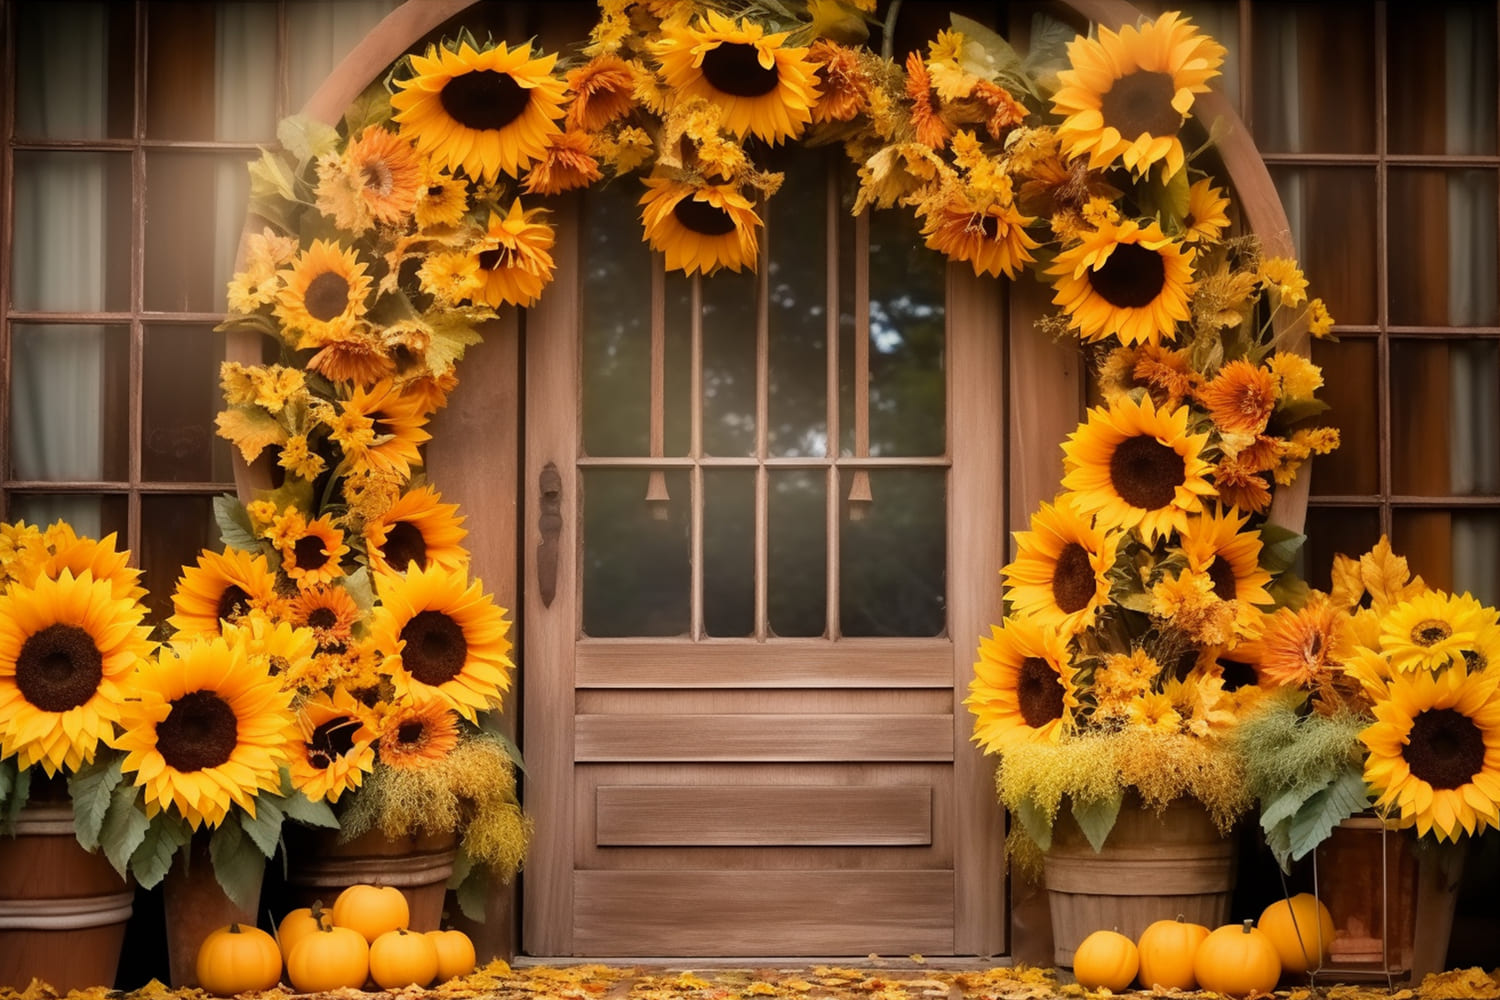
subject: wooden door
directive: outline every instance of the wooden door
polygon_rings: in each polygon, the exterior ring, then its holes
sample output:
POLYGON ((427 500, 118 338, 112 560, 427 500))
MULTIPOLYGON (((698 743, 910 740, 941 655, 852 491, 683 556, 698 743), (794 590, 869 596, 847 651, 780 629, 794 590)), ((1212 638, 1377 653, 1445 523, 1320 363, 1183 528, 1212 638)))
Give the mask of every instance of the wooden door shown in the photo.
POLYGON ((978 638, 998 612, 1006 523, 1002 288, 923 249, 907 212, 849 216, 851 171, 832 151, 788 150, 786 185, 766 209, 758 271, 693 278, 666 274, 641 241, 631 184, 591 191, 558 214, 557 281, 525 320, 523 718, 527 803, 538 832, 522 883, 524 952, 559 957, 990 955, 1005 952, 1002 820, 988 762, 973 752, 964 700, 978 638))

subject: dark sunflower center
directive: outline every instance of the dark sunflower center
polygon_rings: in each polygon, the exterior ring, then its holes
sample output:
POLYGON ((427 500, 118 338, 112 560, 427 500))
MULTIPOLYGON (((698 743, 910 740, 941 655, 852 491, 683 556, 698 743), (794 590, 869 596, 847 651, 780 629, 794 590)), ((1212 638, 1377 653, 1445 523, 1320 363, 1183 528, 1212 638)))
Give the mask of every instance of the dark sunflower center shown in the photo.
POLYGON ((445 613, 429 610, 414 615, 401 631, 401 638, 405 643, 402 659, 404 666, 418 681, 433 686, 438 686, 458 675, 461 671, 467 657, 467 643, 462 627, 445 613))
POLYGON ((397 729, 396 733, 398 742, 405 745, 412 745, 421 742, 426 727, 419 721, 412 721, 401 724, 397 729))
POLYGON ((478 256, 478 263, 481 268, 488 271, 493 271, 511 265, 515 257, 514 251, 508 247, 500 247, 481 251, 478 256))
POLYGON ((1224 601, 1235 599, 1237 592, 1237 583, 1233 568, 1229 561, 1222 556, 1216 556, 1208 571, 1208 575, 1213 584, 1213 591, 1216 597, 1224 601))
POLYGON ((446 113, 461 125, 476 130, 499 130, 512 123, 527 110, 531 97, 531 91, 522 87, 509 75, 491 70, 478 70, 456 76, 445 85, 439 94, 439 100, 446 113))
POLYGON ((1001 225, 1001 221, 999 217, 987 214, 979 217, 979 228, 981 232, 986 239, 993 240, 997 238, 999 234, 1001 225))
POLYGON ((393 176, 389 165, 383 162, 375 162, 364 165, 360 172, 363 184, 366 189, 382 195, 389 194, 393 187, 393 176))
POLYGON ((683 198, 673 207, 673 213, 678 222, 691 231, 708 236, 722 236, 734 232, 736 227, 732 216, 723 209, 708 203, 691 198, 683 198))
POLYGON ((1424 647, 1428 647, 1438 644, 1452 635, 1452 627, 1446 621, 1430 619, 1421 622, 1412 628, 1411 635, 1413 642, 1424 647))
POLYGON ((1122 243, 1115 246, 1104 264, 1099 270, 1090 272, 1089 280, 1093 289, 1111 305, 1118 308, 1142 308, 1152 303, 1163 289, 1165 281, 1165 263, 1160 253, 1135 243, 1122 243))
POLYGON ((1101 112, 1105 125, 1115 127, 1126 141, 1133 141, 1143 133, 1158 137, 1178 134, 1184 118, 1171 104, 1176 89, 1171 74, 1151 71, 1137 71, 1115 81, 1110 90, 1101 96, 1101 112))
POLYGON ((317 570, 328 564, 329 558, 323 539, 315 535, 308 535, 299 539, 294 545, 294 554, 296 566, 304 570, 317 570))
POLYGON ((1485 669, 1489 664, 1488 657, 1482 652, 1475 649, 1463 649, 1461 654, 1470 673, 1485 669))
POLYGON ((332 609, 325 607, 316 608, 308 615, 307 622, 310 627, 317 629, 330 629, 337 625, 338 617, 332 609))
POLYGON ((1022 664, 1017 682, 1017 699, 1021 715, 1029 727, 1038 729, 1062 717, 1064 704, 1064 688, 1056 672, 1046 660, 1038 657, 1027 657, 1022 664))
POLYGON ((229 760, 237 744, 238 732, 237 718, 232 708, 214 691, 200 690, 185 695, 173 701, 167 717, 156 726, 157 748, 168 766, 180 772, 189 772, 221 766, 229 760))
POLYGON ((246 591, 234 584, 229 584, 220 595, 216 610, 216 616, 218 620, 233 619, 247 612, 250 606, 250 598, 246 591))
POLYGON ((353 749, 353 734, 357 724, 354 719, 344 716, 327 721, 316 728, 306 744, 308 758, 313 763, 326 768, 353 749))
POLYGON ((1217 662, 1221 668, 1225 692, 1232 692, 1244 687, 1258 685, 1259 678, 1253 665, 1245 662, 1224 658, 1220 658, 1217 662))
POLYGON ((409 522, 396 522, 389 531, 384 547, 386 561, 393 567, 404 570, 410 562, 415 562, 419 569, 425 569, 427 565, 427 549, 424 537, 419 529, 409 522))
POLYGON ((321 322, 328 322, 343 314, 348 306, 350 287, 346 279, 335 272, 325 271, 317 276, 309 283, 304 296, 305 308, 309 315, 321 322))
POLYGON ((1152 437, 1141 435, 1129 438, 1119 444, 1111 456, 1109 465, 1111 482, 1118 495, 1130 505, 1148 510, 1158 510, 1174 502, 1176 488, 1184 483, 1186 463, 1181 455, 1152 437))
POLYGON ((1485 756, 1484 733, 1470 717, 1454 709, 1427 709, 1414 718, 1404 755, 1413 775, 1426 782, 1436 789, 1454 789, 1469 783, 1475 775, 1483 770, 1485 756))
POLYGON ((1056 561, 1052 579, 1052 594, 1059 608, 1069 614, 1085 609, 1096 594, 1097 584, 1088 550, 1076 542, 1070 542, 1063 548, 1056 561))
POLYGON ((752 44, 724 42, 705 54, 702 64, 703 77, 716 89, 731 96, 750 98, 765 96, 776 89, 780 80, 775 64, 768 69, 760 65, 758 48, 752 44))
POLYGON ((84 704, 93 696, 102 678, 102 657, 91 635, 79 626, 54 623, 28 637, 22 646, 15 665, 16 685, 23 697, 37 709, 48 712, 62 713, 84 704))

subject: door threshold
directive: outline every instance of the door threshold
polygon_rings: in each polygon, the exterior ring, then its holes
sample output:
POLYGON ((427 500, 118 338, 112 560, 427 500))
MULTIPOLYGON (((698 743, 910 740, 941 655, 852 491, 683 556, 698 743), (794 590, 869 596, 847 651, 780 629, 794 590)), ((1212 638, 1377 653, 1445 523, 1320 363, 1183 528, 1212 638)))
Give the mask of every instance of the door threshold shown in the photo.
POLYGON ((907 956, 840 956, 820 957, 798 956, 734 956, 730 957, 698 956, 677 957, 663 956, 542 956, 518 955, 509 964, 514 968, 531 968, 600 965, 619 968, 665 969, 675 971, 690 971, 699 969, 728 970, 764 970, 791 971, 816 968, 842 968, 920 974, 923 970, 964 971, 986 970, 1014 966, 1014 961, 1008 956, 950 956, 922 957, 920 961, 907 956))

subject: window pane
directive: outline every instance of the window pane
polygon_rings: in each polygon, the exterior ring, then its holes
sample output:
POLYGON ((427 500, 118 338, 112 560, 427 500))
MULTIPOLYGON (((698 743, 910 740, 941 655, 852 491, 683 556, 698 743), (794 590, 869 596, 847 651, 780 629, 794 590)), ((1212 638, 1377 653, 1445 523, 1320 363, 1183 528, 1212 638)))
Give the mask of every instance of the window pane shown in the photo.
POLYGON ((1271 172, 1292 229, 1299 261, 1313 288, 1340 324, 1372 325, 1378 320, 1377 255, 1377 190, 1374 170, 1335 168, 1296 168, 1272 167, 1271 172))
POLYGON ((827 629, 827 538, 826 474, 811 470, 771 472, 769 479, 767 612, 769 629, 775 636, 792 637, 825 636, 827 629))
POLYGON ((706 470, 703 474, 704 496, 703 532, 704 626, 708 635, 718 637, 743 637, 753 634, 755 602, 755 540, 754 507, 755 473, 751 470, 706 470))
POLYGON ((133 133, 133 73, 135 54, 134 12, 132 5, 118 2, 76 2, 72 0, 29 0, 16 4, 16 49, 15 129, 18 137, 42 139, 89 139, 130 137, 133 133))
MULTIPOLYGON (((391 11, 400 5, 401 0, 300 0, 282 5, 286 19, 288 95, 287 111, 292 112, 302 108, 346 55, 391 11)), ((504 33, 496 33, 495 38, 504 38, 504 33)))
POLYGON ((828 366, 827 307, 827 192, 826 159, 814 153, 779 157, 776 167, 785 171, 784 189, 789 196, 769 200, 767 225, 769 304, 769 452, 777 456, 822 456, 828 454, 827 389, 828 366))
POLYGON ((1494 325, 1500 313, 1500 283, 1497 279, 1496 185, 1500 175, 1490 170, 1391 169, 1389 176, 1389 215, 1393 232, 1389 243, 1390 295, 1390 323, 1411 326, 1494 325))
POLYGON ((583 441, 585 454, 598 456, 647 455, 649 439, 651 300, 653 258, 640 237, 633 201, 625 195, 625 185, 612 185, 588 194, 581 214, 584 280, 581 313, 583 376, 583 441))
POLYGON ((1392 548, 1407 557, 1412 572, 1421 576, 1428 586, 1458 593, 1466 591, 1485 604, 1494 605, 1500 597, 1497 575, 1500 571, 1500 507, 1476 510, 1396 509, 1392 516, 1392 548))
POLYGON ((843 636, 938 636, 946 631, 946 471, 936 469, 915 470, 876 470, 870 471, 871 501, 845 505, 841 520, 840 613, 843 636))
POLYGON ((150 52, 171 54, 148 62, 146 88, 146 134, 153 138, 196 140, 237 140, 267 142, 275 137, 277 113, 276 5, 257 2, 221 2, 206 4, 189 0, 154 0, 147 6, 147 38, 150 52))
POLYGON ((587 470, 583 471, 583 632, 594 637, 685 635, 689 627, 689 516, 692 500, 687 474, 678 471, 664 474, 670 501, 647 501, 649 473, 644 470, 587 470))
POLYGON ((14 305, 19 310, 83 312, 127 310, 130 304, 131 228, 131 171, 129 155, 71 151, 19 152, 15 154, 14 250, 11 261, 14 305))
POLYGON ((81 536, 100 539, 115 533, 117 549, 123 549, 127 535, 127 499, 121 495, 53 494, 9 493, 7 497, 8 503, 7 519, 44 527, 60 520, 66 522, 81 536))
MULTIPOLYGON (((1370 550, 1381 537, 1379 511, 1373 508, 1312 507, 1308 510, 1305 531, 1307 538, 1300 553, 1298 573, 1311 587, 1326 592, 1330 591, 1333 559, 1336 554, 1357 557, 1370 550)), ((1406 555, 1406 550, 1394 543, 1396 552, 1406 555)))
POLYGON ((249 189, 249 176, 244 153, 225 156, 204 154, 153 152, 147 155, 146 190, 144 299, 147 310, 221 313, 225 311, 225 286, 233 274, 234 259, 244 225, 249 189))
POLYGON ((1388 141, 1390 152, 1406 154, 1494 154, 1496 150, 1496 64, 1495 60, 1496 12, 1494 6, 1467 2, 1424 3, 1421 16, 1400 17, 1399 29, 1388 32, 1388 141))
POLYGON ((127 328, 90 325, 16 325, 12 329, 12 367, 9 405, 12 433, 10 478, 35 481, 122 481, 129 475, 129 340, 127 328))
POLYGON ((1461 494, 1466 495, 1500 492, 1500 411, 1496 398, 1500 375, 1495 341, 1393 340, 1391 350, 1392 434, 1393 491, 1398 494, 1427 495, 1461 494))
POLYGON ((143 571, 142 584, 148 591, 147 605, 151 610, 151 621, 164 621, 173 614, 172 594, 183 567, 194 563, 203 549, 222 551, 223 545, 213 516, 211 495, 145 495, 141 502, 142 538, 139 564, 143 571))
POLYGON ((196 482, 233 482, 229 442, 215 434, 215 418, 222 405, 217 376, 219 365, 224 360, 225 336, 207 327, 189 326, 149 326, 145 331, 144 367, 142 387, 142 477, 149 481, 196 482))
POLYGON ((1350 9, 1341 5, 1297 2, 1256 2, 1252 7, 1252 79, 1254 118, 1252 126, 1257 144, 1263 152, 1366 153, 1375 151, 1377 82, 1373 49, 1365 32, 1350 30, 1350 9))
POLYGON ((701 280, 702 298, 704 453, 716 456, 745 456, 754 454, 756 442, 756 302, 758 277, 747 269, 739 273, 722 271, 701 280))
POLYGON ((873 211, 870 222, 870 454, 891 456, 938 455, 945 453, 945 259, 924 246, 916 219, 908 212, 873 211))
POLYGON ((1337 342, 1315 341, 1312 346, 1312 360, 1323 369, 1325 383, 1317 395, 1331 408, 1315 418, 1319 422, 1340 429, 1340 445, 1331 454, 1317 456, 1311 463, 1310 491, 1314 495, 1371 495, 1379 491, 1378 464, 1379 460, 1380 386, 1376 340, 1351 336, 1337 342))

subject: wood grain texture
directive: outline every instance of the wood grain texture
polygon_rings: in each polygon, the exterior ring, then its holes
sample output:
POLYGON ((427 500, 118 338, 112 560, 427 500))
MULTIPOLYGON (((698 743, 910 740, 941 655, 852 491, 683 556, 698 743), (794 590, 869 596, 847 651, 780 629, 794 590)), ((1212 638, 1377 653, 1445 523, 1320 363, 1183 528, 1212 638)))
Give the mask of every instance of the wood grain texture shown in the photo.
POLYGON ((673 872, 576 872, 573 893, 577 910, 575 941, 579 954, 602 957, 616 955, 796 955, 952 954, 952 871, 685 871, 673 872))
POLYGON ((774 846, 929 845, 932 839, 932 788, 919 785, 874 787, 760 786, 636 786, 612 785, 597 787, 595 840, 599 846, 774 846))
POLYGON ((796 639, 764 641, 744 640, 581 640, 577 648, 577 683, 580 688, 629 687, 694 688, 723 687, 950 688, 952 681, 952 643, 944 638, 930 639, 853 639, 833 641, 796 639))
POLYGON ((578 761, 837 761, 952 760, 954 716, 859 715, 855 714, 827 715, 668 715, 643 713, 631 715, 582 715, 575 718, 574 759, 578 761))

